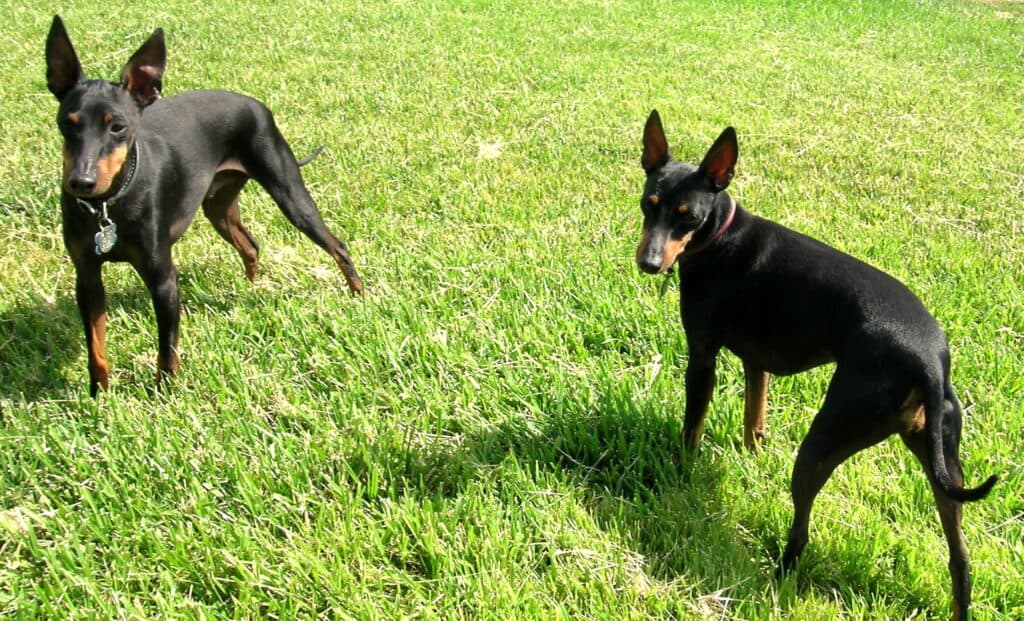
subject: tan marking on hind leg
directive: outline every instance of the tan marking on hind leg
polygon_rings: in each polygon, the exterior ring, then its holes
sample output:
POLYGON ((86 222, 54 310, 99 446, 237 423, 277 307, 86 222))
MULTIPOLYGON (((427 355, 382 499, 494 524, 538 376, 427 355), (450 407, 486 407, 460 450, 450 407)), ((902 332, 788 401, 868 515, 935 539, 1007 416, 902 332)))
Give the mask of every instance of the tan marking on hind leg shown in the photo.
POLYGON ((259 262, 258 247, 252 235, 241 222, 237 198, 226 211, 226 220, 229 237, 225 237, 237 250, 242 260, 244 266, 246 277, 250 282, 254 281, 257 275, 259 262))
POLYGON ((765 435, 765 423, 769 374, 744 364, 745 378, 744 440, 744 444, 747 449, 754 450, 761 448, 765 435))
POLYGON ((923 431, 925 424, 925 414, 921 392, 918 388, 914 387, 899 407, 899 415, 902 425, 903 430, 907 433, 917 433, 923 431))
POLYGON ((257 275, 259 247, 253 236, 241 222, 238 195, 248 178, 245 174, 233 171, 222 171, 217 174, 203 203, 203 211, 221 237, 235 248, 242 260, 247 280, 253 281, 257 275))

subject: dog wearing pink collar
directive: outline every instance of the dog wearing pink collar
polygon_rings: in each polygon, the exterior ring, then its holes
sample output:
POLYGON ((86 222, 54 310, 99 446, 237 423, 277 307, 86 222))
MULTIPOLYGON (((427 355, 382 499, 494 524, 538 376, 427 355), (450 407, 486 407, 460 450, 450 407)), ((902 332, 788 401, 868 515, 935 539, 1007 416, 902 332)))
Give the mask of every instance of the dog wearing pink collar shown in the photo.
POLYGON ((969 613, 971 583, 968 552, 961 527, 962 503, 986 497, 998 479, 993 475, 976 488, 966 488, 958 451, 963 413, 950 379, 950 356, 945 334, 919 299, 904 285, 887 274, 825 244, 747 212, 726 193, 739 154, 736 133, 731 126, 723 131, 697 167, 674 160, 670 155, 660 117, 654 110, 645 125, 641 163, 647 176, 641 200, 644 232, 635 257, 640 270, 652 274, 666 273, 678 265, 681 315, 688 348, 683 443, 688 450, 696 450, 714 387, 716 357, 723 347, 742 359, 745 376, 744 445, 759 448, 764 436, 768 374, 789 375, 832 362, 837 365, 822 405, 800 447, 793 472, 791 490, 795 512, 779 571, 792 570, 807 541, 812 502, 837 466, 852 455, 897 433, 922 464, 932 488, 949 549, 953 594, 953 620, 964 621, 969 613))

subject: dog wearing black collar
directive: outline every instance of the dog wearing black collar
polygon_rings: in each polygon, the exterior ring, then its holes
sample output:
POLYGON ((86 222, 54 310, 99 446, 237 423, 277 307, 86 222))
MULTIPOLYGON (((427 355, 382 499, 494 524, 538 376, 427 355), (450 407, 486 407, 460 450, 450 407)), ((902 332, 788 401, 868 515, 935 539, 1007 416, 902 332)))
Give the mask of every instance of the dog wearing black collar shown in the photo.
POLYGON ((62 219, 64 241, 76 271, 76 299, 85 329, 91 394, 108 387, 109 371, 105 347, 106 313, 101 268, 108 261, 131 263, 144 282, 153 299, 158 331, 158 379, 178 372, 179 293, 170 247, 182 236, 200 207, 220 235, 238 251, 250 281, 257 275, 259 245, 240 220, 238 194, 251 177, 266 189, 289 221, 334 258, 353 293, 360 293, 363 287, 345 244, 328 230, 301 178, 298 162, 266 107, 255 99, 225 91, 197 90, 166 98, 159 98, 166 61, 164 34, 158 28, 130 58, 118 82, 86 79, 61 19, 55 16, 46 43, 47 85, 59 102, 57 125, 63 137, 62 219))

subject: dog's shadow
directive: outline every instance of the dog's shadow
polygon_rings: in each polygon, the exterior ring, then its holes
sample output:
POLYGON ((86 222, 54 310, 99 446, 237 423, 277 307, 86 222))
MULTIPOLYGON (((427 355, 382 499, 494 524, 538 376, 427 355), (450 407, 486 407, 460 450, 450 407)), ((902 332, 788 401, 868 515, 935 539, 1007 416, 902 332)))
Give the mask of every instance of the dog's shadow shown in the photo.
MULTIPOLYGON (((691 458, 681 450, 681 417, 668 418, 652 404, 634 403, 628 390, 613 389, 589 405, 554 401, 537 404, 545 415, 513 417, 476 434, 467 434, 460 446, 417 451, 407 466, 403 479, 420 481, 419 495, 457 497, 483 472, 495 473, 512 459, 519 465, 511 468, 513 478, 526 465, 583 488, 582 499, 597 526, 605 532, 616 548, 626 550, 640 584, 652 579, 671 583, 686 575, 686 582, 715 591, 746 580, 750 575, 769 575, 760 565, 765 561, 744 535, 722 492, 727 470, 721 458, 707 451, 691 458)), ((538 540, 538 546, 555 544, 538 540)))
MULTIPOLYGON (((64 296, 52 302, 33 294, 0 311, 0 397, 14 400, 35 401, 63 397, 76 390, 87 390, 87 378, 84 355, 85 349, 82 323, 73 295, 64 296), (81 358, 81 368, 69 368, 81 358)), ((107 292, 107 314, 144 314, 147 321, 153 321, 151 298, 143 285, 129 276, 127 287, 118 286, 107 292)), ((227 312, 233 305, 246 300, 245 295, 209 291, 197 283, 191 272, 184 272, 179 279, 179 286, 190 298, 182 303, 182 312, 187 314, 189 305, 211 309, 216 312, 227 312)))
POLYGON ((50 302, 37 296, 33 296, 0 312, 0 396, 10 399, 33 401, 65 395, 69 387, 64 372, 69 363, 80 355, 82 350, 81 321, 73 298, 63 298, 50 302))
MULTIPOLYGON (((84 332, 80 315, 73 294, 61 297, 51 302, 33 293, 28 297, 0 311, 0 398, 29 402, 66 397, 88 389, 88 377, 86 369, 84 332)), ((107 314, 121 314, 152 313, 152 304, 142 284, 107 296, 107 314)))
MULTIPOLYGON (((622 548, 637 555, 641 569, 635 576, 641 583, 652 580, 690 590, 699 606, 713 612, 734 599, 754 599, 774 591, 782 608, 796 607, 808 593, 827 598, 854 583, 864 592, 885 592, 887 581, 868 562, 838 563, 844 574, 835 578, 837 563, 820 552, 802 560, 799 572, 781 582, 775 575, 791 510, 786 494, 780 494, 773 506, 778 513, 752 520, 725 482, 731 476, 726 451, 742 450, 737 444, 719 448, 707 441, 696 455, 685 454, 681 446, 681 417, 669 417, 658 404, 633 401, 628 390, 613 388, 589 407, 541 398, 542 416, 511 418, 482 432, 468 435, 457 449, 450 446, 416 451, 406 460, 403 479, 420 483, 416 495, 454 497, 471 487, 483 470, 493 476, 509 458, 534 470, 567 479, 583 488, 582 500, 597 525, 622 548)), ((930 602, 925 591, 908 591, 905 595, 907 610, 927 608, 930 602)))

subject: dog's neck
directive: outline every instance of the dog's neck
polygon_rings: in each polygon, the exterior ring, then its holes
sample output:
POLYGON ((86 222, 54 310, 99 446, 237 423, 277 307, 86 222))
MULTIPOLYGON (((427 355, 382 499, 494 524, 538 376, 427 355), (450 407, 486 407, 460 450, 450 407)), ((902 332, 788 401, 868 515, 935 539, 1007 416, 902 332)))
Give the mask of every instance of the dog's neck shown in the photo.
POLYGON ((685 255, 692 256, 706 249, 722 237, 733 223, 737 209, 737 203, 730 196, 726 195, 729 204, 728 211, 723 222, 713 234, 706 240, 698 245, 686 248, 685 255))

